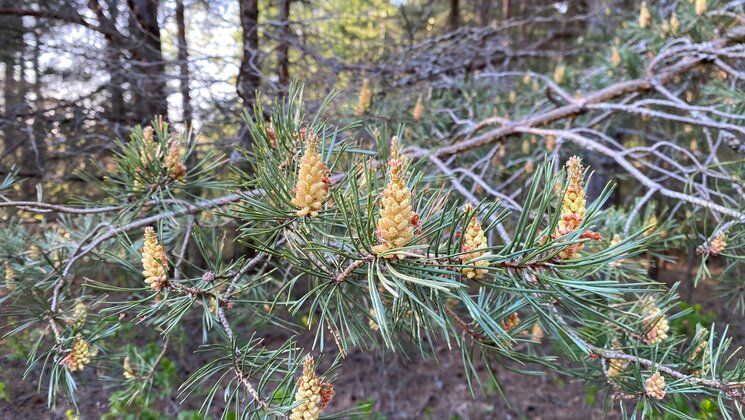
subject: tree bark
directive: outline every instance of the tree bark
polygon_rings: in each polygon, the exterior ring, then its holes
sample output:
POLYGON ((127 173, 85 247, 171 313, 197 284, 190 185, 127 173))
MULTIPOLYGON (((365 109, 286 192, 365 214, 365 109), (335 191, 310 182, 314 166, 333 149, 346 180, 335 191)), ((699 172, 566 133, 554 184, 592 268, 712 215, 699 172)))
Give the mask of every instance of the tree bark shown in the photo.
POLYGON ((186 36, 186 30, 184 14, 184 4, 183 0, 176 0, 176 15, 177 29, 178 55, 180 74, 180 90, 182 98, 182 117, 187 130, 191 127, 193 116, 193 111, 191 101, 189 84, 190 80, 188 46, 186 36))
POLYGON ((289 83, 289 47, 291 34, 289 25, 290 9, 290 0, 280 0, 280 16, 279 16, 281 28, 280 29, 280 44, 278 50, 278 76, 280 89, 282 94, 287 94, 289 83))
POLYGON ((41 53, 41 45, 40 26, 41 22, 37 19, 37 28, 34 32, 34 47, 33 51, 32 64, 34 75, 34 83, 33 87, 34 97, 34 114, 31 135, 32 143, 35 149, 35 164, 42 178, 46 174, 45 165, 47 152, 46 147, 46 136, 47 128, 44 120, 41 75, 41 70, 39 60, 41 53))
POLYGON ((450 10, 448 22, 449 24, 449 28, 451 31, 455 30, 459 27, 460 19, 460 15, 459 0, 450 0, 450 10))
MULTIPOLYGON (((20 86, 23 82, 22 78, 23 55, 24 45, 23 36, 24 32, 23 17, 11 15, 0 18, 0 37, 4 47, 0 52, 0 59, 4 64, 3 96, 4 108, 1 122, 3 137, 3 153, 1 157, 14 156, 18 148, 23 146, 22 132, 18 129, 19 125, 18 116, 22 107, 22 102, 20 96, 20 86), (20 76, 17 77, 16 66, 18 66, 20 76)), ((8 1, 0 1, 0 7, 5 5, 8 1)), ((15 164, 16 159, 10 159, 15 164)))
POLYGON ((256 101, 256 91, 259 87, 261 80, 261 74, 258 61, 259 49, 258 22, 259 17, 258 0, 240 0, 240 16, 242 31, 242 58, 237 83, 237 91, 243 102, 243 105, 250 111, 256 101))
POLYGON ((4 73, 3 96, 4 105, 2 127, 3 125, 4 143, 3 155, 7 157, 17 146, 14 131, 16 119, 15 81, 15 56, 9 55, 3 58, 4 66, 4 73))
POLYGON ((139 40, 139 45, 134 47, 138 60, 133 61, 132 66, 136 74, 135 78, 136 88, 142 100, 142 106, 135 107, 135 113, 138 120, 143 123, 148 121, 156 115, 161 115, 167 118, 168 110, 166 92, 166 83, 165 64, 163 58, 159 24, 157 19, 158 7, 158 0, 128 0, 127 3, 131 14, 133 31, 131 35, 139 40))
MULTIPOLYGON (((28 85, 26 78, 27 69, 25 63, 26 43, 21 36, 18 55, 18 75, 17 88, 15 94, 18 107, 18 115, 22 117, 18 120, 18 139, 22 142, 20 166, 23 167, 25 173, 34 173, 40 170, 34 165, 38 157, 38 151, 36 142, 33 136, 32 126, 27 123, 27 118, 31 113, 31 109, 27 101, 28 85)), ((23 24, 20 29, 25 33, 26 29, 23 24)))
POLYGON ((118 0, 107 0, 107 6, 109 14, 109 19, 104 15, 98 0, 89 0, 89 7, 96 15, 100 27, 105 28, 104 37, 106 41, 105 67, 109 76, 109 82, 107 88, 110 94, 110 101, 107 118, 111 121, 127 125, 127 113, 124 103, 124 90, 123 85, 125 80, 122 68, 122 53, 119 41, 120 36, 113 35, 119 33, 115 23, 119 17, 118 0))
POLYGON ((490 18, 491 0, 481 0, 479 11, 480 22, 481 26, 488 26, 490 23, 490 18))

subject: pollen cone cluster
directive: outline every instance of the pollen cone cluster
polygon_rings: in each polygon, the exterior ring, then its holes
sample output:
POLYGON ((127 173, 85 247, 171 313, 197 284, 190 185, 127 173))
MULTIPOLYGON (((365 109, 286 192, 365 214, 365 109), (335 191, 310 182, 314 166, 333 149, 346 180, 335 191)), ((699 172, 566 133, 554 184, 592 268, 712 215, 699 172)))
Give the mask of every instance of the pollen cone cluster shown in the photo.
POLYGON ((82 327, 85 323, 87 318, 87 308, 83 302, 77 301, 73 308, 73 325, 78 328, 82 327))
MULTIPOLYGON (((607 372, 608 376, 612 378, 619 376, 627 367, 629 363, 629 360, 619 359, 610 359, 607 372)), ((612 349, 616 350, 620 349, 620 345, 614 341, 612 344, 612 349)))
POLYGON ((620 375, 626 368, 630 362, 628 360, 620 359, 611 359, 608 366, 608 376, 612 377, 616 377, 620 375))
POLYGON ((146 142, 150 143, 154 142, 154 131, 152 127, 148 126, 143 129, 143 138, 146 142))
POLYGON ((420 120, 424 110, 424 107, 422 102, 422 98, 423 97, 419 96, 415 105, 412 111, 412 116, 414 121, 418 121, 420 120))
POLYGON ((693 363, 701 363, 698 365, 703 365, 702 368, 696 369, 693 371, 693 375, 700 377, 706 374, 710 370, 709 355, 708 339, 709 331, 707 328, 702 328, 697 331, 694 342, 698 341, 698 344, 689 357, 688 360, 693 363))
MULTIPOLYGON (((468 253, 460 255, 461 260, 466 264, 487 254, 483 249, 487 248, 487 241, 483 230, 475 214, 474 214, 467 226, 462 243, 461 250, 468 253)), ((480 279, 484 277, 487 272, 485 268, 489 266, 489 262, 483 259, 471 262, 469 267, 463 267, 461 271, 463 275, 470 279, 480 279)), ((464 211, 471 214, 475 208, 471 204, 464 206, 464 211)))
POLYGON ((132 379, 136 376, 135 372, 130 363, 130 357, 126 356, 123 362, 123 376, 127 379, 132 379))
POLYGON ((646 2, 645 0, 641 5, 639 17, 639 24, 641 28, 646 28, 650 25, 651 21, 651 15, 646 2))
POLYGON ((316 375, 314 360, 309 354, 305 359, 303 367, 303 374, 298 382, 297 391, 295 395, 295 401, 301 403, 297 407, 293 408, 289 418, 292 420, 314 420, 319 418, 321 412, 328 404, 334 396, 334 390, 332 385, 324 381, 316 375))
POLYGON ((663 18, 661 28, 660 30, 663 35, 667 35, 670 31, 670 26, 668 21, 664 19, 663 18))
POLYGON ((164 153, 160 143, 154 138, 154 131, 152 127, 148 126, 143 129, 143 143, 140 153, 140 160, 144 168, 148 168, 153 162, 157 162, 157 166, 161 165, 172 179, 181 181, 185 177, 187 170, 186 166, 181 160, 182 155, 181 148, 177 139, 173 137, 168 144, 168 147, 164 153))
POLYGON ((561 84, 564 80, 566 75, 566 68, 564 64, 559 64, 555 69, 553 75, 553 79, 557 84, 561 84))
POLYGON ((271 123, 271 122, 266 126, 266 135, 272 148, 275 149, 277 148, 277 139, 276 132, 271 123))
POLYGON ((663 399, 666 393, 666 387, 665 380, 658 371, 646 380, 645 385, 645 394, 650 397, 659 400, 663 399))
MULTIPOLYGON (((567 189, 562 199, 561 215, 555 232, 553 236, 554 239, 570 233, 578 229, 584 220, 586 212, 586 195, 583 185, 583 181, 584 169, 579 158, 573 155, 566 164, 569 181, 567 189)), ((557 256, 561 259, 572 259, 580 257, 579 253, 584 247, 584 243, 575 243, 566 246, 557 256)), ((600 234, 586 230, 580 237, 598 240, 602 238, 600 234)))
POLYGON ((705 0, 696 0, 695 3, 695 11, 696 15, 700 15, 698 16, 704 15, 707 9, 707 1, 705 0))
POLYGON ((12 291, 16 290, 15 272, 13 268, 10 263, 6 263, 5 266, 4 279, 6 288, 12 291))
POLYGON ((720 232, 711 243, 709 250, 712 255, 716 256, 723 252, 727 245, 726 239, 727 239, 725 232, 720 232))
POLYGON ((156 158, 152 155, 154 151, 156 156, 160 154, 160 146, 156 141, 154 135, 154 129, 150 126, 148 126, 143 129, 143 138, 144 144, 140 152, 140 158, 142 165, 146 167, 156 158))
POLYGON ((317 137, 313 132, 305 131, 302 136, 306 141, 306 150, 301 160, 298 170, 297 183, 294 189, 295 196, 291 202, 300 209, 295 213, 300 217, 309 216, 313 217, 317 216, 322 206, 328 195, 330 182, 329 171, 317 149, 317 137))
POLYGON ((549 151, 553 151, 556 145, 556 137, 552 135, 548 135, 546 138, 546 147, 549 151))
POLYGON ((708 338, 709 332, 707 328, 701 328, 696 334, 694 341, 698 341, 699 342, 697 346, 689 357, 689 361, 694 361, 703 350, 707 347, 708 343, 708 338))
POLYGON ((526 173, 527 174, 531 174, 534 172, 535 168, 533 163, 532 160, 527 160, 523 168, 526 173))
POLYGON ((77 336, 73 344, 72 350, 60 363, 68 368, 72 372, 84 369, 86 365, 90 363, 90 359, 93 355, 89 345, 86 341, 79 336, 77 336))
POLYGON ((511 313, 507 318, 500 322, 500 326, 508 333, 514 330, 518 326, 521 321, 517 313, 511 313))
POLYGON ((621 57, 620 52, 617 46, 613 46, 612 48, 611 57, 611 64, 615 67, 619 66, 621 63, 621 57))
POLYGON ((373 93, 370 87, 370 83, 369 79, 364 79, 362 85, 359 96, 357 106, 355 111, 356 115, 361 116, 365 114, 370 110, 372 103, 372 99, 373 93))
POLYGON ((181 160, 181 149, 177 140, 173 139, 170 143, 168 151, 164 159, 164 166, 170 177, 181 182, 186 175, 187 169, 185 165, 181 160))
POLYGON ((378 331, 379 330, 379 326, 375 319, 376 315, 374 309, 370 308, 369 313, 368 326, 369 324, 370 329, 374 331, 378 331))
POLYGON ((541 343, 544 336, 544 332, 542 328, 540 323, 536 322, 531 329, 531 341, 535 343, 541 343))
POLYGON ((643 301, 642 312, 642 323, 645 333, 645 341, 649 344, 656 344, 668 338, 669 326, 668 322, 665 316, 652 298, 647 298, 643 301))
POLYGON ((670 18, 670 29, 672 34, 675 35, 678 31, 680 27, 680 22, 677 17, 677 13, 673 12, 670 18))
POLYGON ((144 245, 142 251, 142 256, 143 274, 145 277, 145 283, 149 284, 152 289, 159 291, 167 285, 167 275, 168 265, 164 247, 158 243, 158 239, 152 227, 146 227, 144 245))
MULTIPOLYGON (((389 180, 382 194, 381 205, 377 227, 377 233, 380 244, 373 247, 373 251, 377 254, 393 249, 403 247, 413 239, 419 216, 414 211, 412 205, 412 193, 406 185, 406 175, 404 169, 404 162, 399 153, 398 139, 394 136, 391 142, 391 155, 388 165, 389 180)), ((395 255, 390 255, 386 258, 393 258, 395 255)), ((400 259, 404 255, 397 255, 400 259)))

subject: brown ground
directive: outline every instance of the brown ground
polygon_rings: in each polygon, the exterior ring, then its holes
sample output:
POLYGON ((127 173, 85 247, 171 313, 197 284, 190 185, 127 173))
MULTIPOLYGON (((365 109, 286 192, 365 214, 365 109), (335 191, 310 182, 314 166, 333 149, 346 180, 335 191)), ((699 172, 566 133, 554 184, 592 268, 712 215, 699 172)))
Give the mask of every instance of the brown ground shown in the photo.
MULTIPOLYGON (((525 376, 500 367, 497 375, 510 404, 495 391, 477 394, 475 399, 470 396, 458 351, 450 352, 444 347, 438 351, 437 361, 417 358, 406 362, 394 354, 387 354, 383 361, 379 355, 354 351, 344 361, 335 385, 337 394, 327 412, 353 407, 361 402, 371 400, 375 402, 375 411, 390 419, 554 419, 614 419, 619 417, 616 406, 612 404, 604 409, 600 405, 606 395, 603 390, 599 391, 594 406, 588 407, 586 403, 586 390, 584 385, 558 373, 551 373, 541 376, 525 376)), ((0 419, 64 419, 67 407, 63 402, 51 413, 46 407, 45 384, 38 393, 35 380, 21 381, 24 365, 22 361, 10 361, 5 357, 0 360, 0 381, 5 383, 10 402, 0 400, 0 419)), ((107 411, 109 390, 105 390, 93 371, 87 370, 82 374, 90 383, 80 389, 80 407, 83 419, 96 418, 107 411)), ((715 302, 712 291, 713 283, 698 284, 693 301, 702 304, 706 310, 714 310, 720 313, 720 323, 731 317, 715 302)), ((661 273, 661 279, 669 282, 687 279, 684 266, 667 266, 661 273)), ((199 361, 187 354, 182 357, 169 354, 186 375, 198 366, 199 361)), ((158 407, 163 414, 174 415, 182 408, 174 401, 159 402, 158 407)), ((736 322, 730 332, 738 342, 745 341, 744 326, 736 322)), ((686 295, 685 286, 680 294, 686 295)))
POLYGON ((393 419, 449 419, 454 417, 464 419, 571 419, 580 417, 588 419, 614 418, 614 412, 604 413, 602 408, 585 406, 585 393, 581 384, 570 382, 560 375, 528 376, 516 373, 503 368, 499 370, 498 375, 505 394, 510 400, 510 405, 495 391, 487 395, 477 394, 476 399, 471 398, 464 375, 459 353, 442 351, 439 362, 418 359, 405 364, 395 357, 390 357, 388 364, 381 364, 374 355, 356 353, 349 356, 343 365, 344 372, 336 384, 337 394, 332 408, 350 407, 362 400, 372 399, 377 402, 375 409, 393 419))

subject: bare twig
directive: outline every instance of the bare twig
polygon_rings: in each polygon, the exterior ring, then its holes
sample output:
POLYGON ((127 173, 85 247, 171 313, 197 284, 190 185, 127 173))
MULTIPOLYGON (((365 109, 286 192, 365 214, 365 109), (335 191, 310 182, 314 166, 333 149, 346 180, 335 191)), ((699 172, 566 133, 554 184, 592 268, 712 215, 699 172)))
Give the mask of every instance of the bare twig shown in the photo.
POLYGON ((177 280, 181 277, 182 271, 180 267, 184 260, 188 246, 191 236, 193 226, 195 222, 195 218, 194 215, 190 215, 187 221, 186 230, 184 234, 184 238, 181 249, 179 253, 178 258, 174 266, 174 279, 177 280))
POLYGON ((367 255, 360 259, 356 260, 350 264, 342 271, 337 274, 334 279, 336 283, 341 283, 345 281, 355 270, 375 260, 377 256, 373 255, 367 255))

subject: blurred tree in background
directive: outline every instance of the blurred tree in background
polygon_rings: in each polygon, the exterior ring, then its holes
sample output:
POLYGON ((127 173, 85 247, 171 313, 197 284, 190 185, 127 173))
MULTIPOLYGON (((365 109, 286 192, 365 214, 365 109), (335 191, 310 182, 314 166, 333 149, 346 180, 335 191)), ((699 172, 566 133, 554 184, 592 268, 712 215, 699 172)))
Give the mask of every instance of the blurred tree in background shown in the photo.
MULTIPOLYGON (((8 373, 0 378, 3 415, 19 416, 20 389, 29 384, 47 399, 34 410, 107 417, 373 417, 416 418, 425 416, 504 417, 474 402, 496 390, 511 402, 499 379, 509 369, 528 375, 550 372, 583 381, 587 407, 598 406, 606 417, 742 418, 745 367, 737 350, 743 344, 745 215, 745 90, 745 1, 616 1, 252 0, 226 1, 156 0, 0 1, 1 78, 0 243, 3 366, 8 373), (468 395, 466 405, 429 412, 430 406, 395 410, 368 396, 340 387, 340 378, 355 377, 353 355, 372 350, 381 365, 394 353, 410 360, 453 357, 463 366, 442 368, 468 395), (104 407, 85 403, 94 393, 104 407)), ((419 374, 406 366, 406 378, 419 374)))

